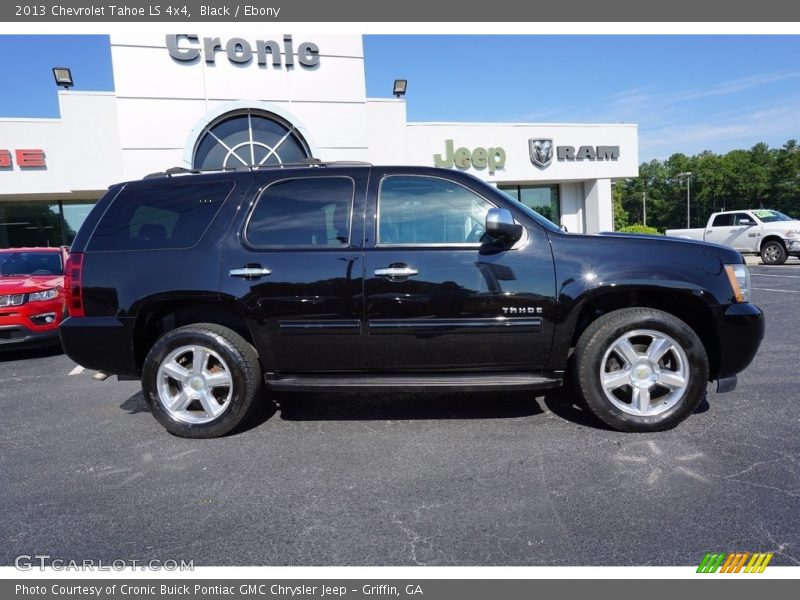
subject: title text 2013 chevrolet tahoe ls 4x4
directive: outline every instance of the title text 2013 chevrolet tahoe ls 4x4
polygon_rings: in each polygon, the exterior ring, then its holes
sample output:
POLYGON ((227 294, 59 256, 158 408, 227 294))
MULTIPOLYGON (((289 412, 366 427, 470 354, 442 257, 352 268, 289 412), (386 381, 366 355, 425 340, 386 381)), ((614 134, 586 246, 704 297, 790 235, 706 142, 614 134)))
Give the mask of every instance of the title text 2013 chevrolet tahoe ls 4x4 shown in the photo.
POLYGON ((153 415, 174 435, 209 438, 227 433, 244 420, 264 387, 274 390, 539 390, 561 386, 568 374, 585 405, 608 426, 624 431, 654 431, 673 427, 695 411, 710 380, 729 390, 756 353, 764 332, 763 312, 749 302, 749 277, 741 255, 732 249, 704 243, 623 235, 570 235, 490 185, 459 171, 419 167, 381 167, 362 164, 317 163, 313 165, 194 174, 162 174, 115 186, 96 204, 73 243, 66 275, 70 316, 60 327, 66 353, 82 366, 140 380, 153 415))

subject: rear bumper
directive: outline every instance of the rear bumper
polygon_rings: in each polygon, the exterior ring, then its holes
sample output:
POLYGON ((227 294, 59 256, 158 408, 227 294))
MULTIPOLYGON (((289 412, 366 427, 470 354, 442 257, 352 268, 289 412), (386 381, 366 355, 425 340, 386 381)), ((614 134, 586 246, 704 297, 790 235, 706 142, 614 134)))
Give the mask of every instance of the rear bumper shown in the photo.
POLYGON ((133 354, 133 319, 119 319, 112 317, 87 317, 77 318, 71 317, 63 321, 59 330, 62 345, 67 356, 83 367, 108 373, 132 377, 139 377, 133 354))
POLYGON ((763 311, 753 304, 746 303, 715 307, 715 321, 717 325, 719 356, 719 361, 715 379, 723 380, 734 376, 745 369, 751 362, 757 353, 764 335, 765 323, 763 311))

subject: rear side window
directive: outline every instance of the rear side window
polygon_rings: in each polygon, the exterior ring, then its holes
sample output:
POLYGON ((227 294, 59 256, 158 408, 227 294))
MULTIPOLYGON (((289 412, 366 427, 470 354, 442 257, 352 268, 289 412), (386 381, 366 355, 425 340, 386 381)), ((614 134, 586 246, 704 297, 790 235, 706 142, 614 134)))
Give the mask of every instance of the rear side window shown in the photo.
POLYGON ((712 225, 714 227, 724 227, 733 225, 733 213, 724 214, 718 215, 714 218, 712 225))
POLYGON ((269 246, 292 247, 341 247, 349 245, 354 188, 354 181, 347 177, 310 177, 279 181, 266 188, 259 198, 246 227, 245 238, 250 244, 260 247, 269 246))
POLYGON ((210 183, 172 181, 161 185, 126 188, 122 190, 102 217, 88 246, 89 250, 98 251, 189 248, 199 241, 234 187, 233 181, 217 181, 210 183))

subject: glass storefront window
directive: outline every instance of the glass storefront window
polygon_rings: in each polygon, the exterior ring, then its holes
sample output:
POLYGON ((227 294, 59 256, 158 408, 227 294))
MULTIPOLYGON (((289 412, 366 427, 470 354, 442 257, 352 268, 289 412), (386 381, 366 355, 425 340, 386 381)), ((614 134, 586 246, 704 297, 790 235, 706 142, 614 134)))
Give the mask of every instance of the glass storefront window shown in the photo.
POLYGON ((561 217, 560 206, 559 185, 536 186, 528 185, 497 185, 499 189, 524 204, 555 224, 559 227, 561 217))
POLYGON ((0 202, 0 248, 15 247, 53 247, 71 244, 77 232, 94 204, 93 203, 39 202, 25 201, 27 202, 0 202))
POLYGON ((93 207, 95 203, 68 203, 64 202, 62 206, 64 221, 64 240, 63 245, 71 245, 78 231, 93 207))
POLYGON ((22 203, 11 203, 1 202, 0 207, 0 247, 42 247, 62 245, 63 238, 60 213, 58 203, 26 202, 22 203))

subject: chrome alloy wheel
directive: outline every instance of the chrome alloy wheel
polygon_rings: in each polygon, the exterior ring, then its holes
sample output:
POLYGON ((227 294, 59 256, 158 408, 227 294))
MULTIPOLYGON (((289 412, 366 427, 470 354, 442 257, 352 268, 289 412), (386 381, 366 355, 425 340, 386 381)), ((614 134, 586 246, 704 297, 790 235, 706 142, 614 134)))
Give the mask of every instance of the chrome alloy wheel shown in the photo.
POLYGON ((637 416, 654 416, 665 412, 677 404, 685 395, 689 382, 689 366, 686 352, 673 338, 661 332, 648 329, 628 331, 613 342, 603 356, 600 373, 600 382, 606 397, 614 406, 626 413, 637 416))
POLYGON ((216 419, 228 409, 233 393, 233 383, 230 369, 218 353, 206 347, 197 345, 180 346, 168 354, 159 367, 157 374, 157 386, 159 401, 170 416, 179 421, 192 424, 204 424, 216 419))

